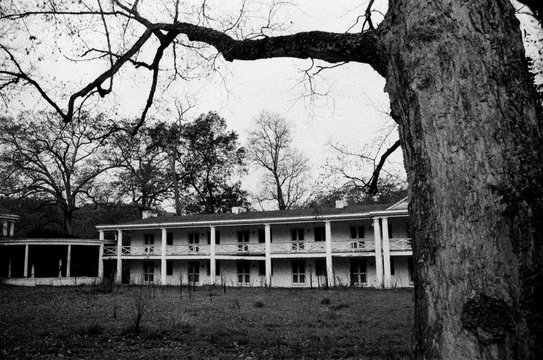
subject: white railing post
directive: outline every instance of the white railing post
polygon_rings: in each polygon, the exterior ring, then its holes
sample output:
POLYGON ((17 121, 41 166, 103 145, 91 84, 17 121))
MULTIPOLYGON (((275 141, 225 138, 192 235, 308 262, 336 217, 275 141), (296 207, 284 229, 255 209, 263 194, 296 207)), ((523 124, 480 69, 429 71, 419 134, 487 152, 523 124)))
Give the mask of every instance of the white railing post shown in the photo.
POLYGON ((388 218, 384 217, 381 219, 382 225, 382 244, 383 262, 384 284, 384 288, 391 288, 391 277, 390 254, 389 240, 388 223, 388 218))
POLYGON ((101 280, 103 277, 104 268, 103 264, 104 246, 104 231, 100 229, 99 234, 99 239, 101 243, 100 244, 99 248, 98 265, 98 276, 101 280))
POLYGON ((331 222, 326 220, 325 225, 325 242, 326 264, 326 268, 327 282, 330 287, 334 286, 335 281, 334 276, 333 262, 332 255, 332 243, 331 222))
POLYGON ((375 218, 373 223, 374 227, 374 243, 375 253, 376 281, 375 285, 378 289, 383 286, 383 264, 382 260, 381 241, 381 236, 380 229, 379 218, 375 218))
POLYGON ((122 261, 121 257, 122 251, 122 230, 117 230, 117 252, 116 273, 115 283, 120 284, 122 283, 122 261))
POLYGON ((66 272, 66 276, 68 279, 71 275, 71 254, 72 246, 73 245, 69 244, 67 250, 67 255, 66 272))
POLYGON ((166 256, 167 236, 167 232, 166 228, 162 228, 161 235, 161 284, 162 286, 166 285, 166 273, 167 265, 166 256))
POLYGON ((14 235, 15 221, 13 221, 12 223, 11 221, 10 232, 10 237, 13 237, 14 235))
POLYGON ((264 224, 265 236, 265 278, 266 286, 271 286, 272 282, 272 271, 271 248, 271 228, 270 224, 264 224))
POLYGON ((25 245, 24 263, 24 268, 23 275, 26 279, 28 276, 28 269, 29 251, 29 244, 25 245))
POLYGON ((210 284, 213 285, 215 284, 216 268, 216 235, 215 228, 214 226, 210 226, 210 284))

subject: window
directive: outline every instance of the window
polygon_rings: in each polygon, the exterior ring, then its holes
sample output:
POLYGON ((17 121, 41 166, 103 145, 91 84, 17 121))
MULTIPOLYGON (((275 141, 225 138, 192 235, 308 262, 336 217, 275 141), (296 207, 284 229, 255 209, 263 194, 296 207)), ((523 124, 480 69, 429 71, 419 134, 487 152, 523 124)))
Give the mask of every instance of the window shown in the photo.
POLYGON ((316 275, 319 276, 326 276, 326 260, 324 259, 316 259, 315 262, 315 267, 316 275))
POLYGON ((143 265, 144 282, 150 283, 154 282, 154 262, 152 261, 145 261, 144 260, 143 265))
POLYGON ((292 229, 291 232, 292 246, 292 250, 298 251, 300 250, 304 250, 305 245, 304 244, 304 229, 292 229))
POLYGON ((265 276, 266 274, 265 261, 258 261, 259 276, 265 276))
POLYGON ((166 263, 166 275, 168 276, 172 276, 173 274, 173 260, 167 260, 166 263))
POLYGON ((250 262, 246 261, 238 261, 237 263, 238 283, 241 284, 249 284, 250 282, 250 262))
POLYGON ((265 229, 258 229, 258 242, 261 243, 265 243, 265 229))
POLYGON ((237 232, 238 238, 238 251, 243 252, 249 251, 248 250, 248 246, 250 234, 249 231, 239 231, 237 232))
POLYGON ((319 241, 325 241, 325 227, 320 226, 314 228, 314 241, 318 242, 319 241))
POLYGON ((350 227, 351 247, 353 250, 358 249, 364 249, 365 247, 364 237, 365 235, 365 230, 364 226, 352 226, 350 227))
POLYGON ((173 244, 173 233, 171 232, 167 232, 166 243, 168 246, 172 246, 173 244))
POLYGON ((215 275, 216 276, 220 276, 221 274, 221 264, 220 260, 216 260, 215 275))
POLYGON ((351 226, 350 229, 351 239, 363 239, 365 236, 365 230, 364 226, 351 226))
POLYGON ((154 249, 154 234, 144 234, 144 238, 145 252, 149 254, 152 254, 154 249))
POLYGON ((188 264, 188 278, 189 284, 198 284, 199 282, 199 262, 197 261, 190 261, 188 264))
POLYGON ((366 283, 366 279, 367 265, 366 259, 351 259, 350 272, 351 286, 360 286, 366 283))
POLYGON ((305 270, 305 261, 303 260, 293 260, 292 263, 292 280, 293 284, 305 284, 305 277, 306 279, 305 270))
POLYGON ((199 233, 189 233, 188 236, 189 248, 189 252, 191 253, 195 253, 199 252, 199 233))
POLYGON ((395 275, 395 261, 394 257, 390 257, 390 269, 391 275, 395 275))

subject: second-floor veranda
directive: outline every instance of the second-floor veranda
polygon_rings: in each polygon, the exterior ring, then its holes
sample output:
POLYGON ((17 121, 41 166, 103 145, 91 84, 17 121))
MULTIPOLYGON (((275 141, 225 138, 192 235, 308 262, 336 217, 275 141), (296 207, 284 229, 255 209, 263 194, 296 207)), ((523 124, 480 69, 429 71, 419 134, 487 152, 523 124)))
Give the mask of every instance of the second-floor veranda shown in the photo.
POLYGON ((388 250, 392 253, 407 255, 411 253, 411 244, 406 225, 407 217, 392 217, 383 222, 381 218, 367 218, 330 221, 312 221, 304 222, 298 221, 268 224, 240 224, 225 226, 197 226, 159 227, 143 229, 114 231, 115 238, 105 245, 103 255, 105 259, 118 257, 119 245, 121 258, 157 258, 166 257, 171 259, 224 258, 264 258, 267 252, 266 237, 266 226, 269 230, 269 256, 273 258, 304 257, 325 257, 328 251, 337 256, 372 256, 383 247, 382 241, 386 241, 388 250), (384 223, 388 228, 383 232, 384 223), (376 239, 379 243, 376 248, 376 239), (118 241, 120 235, 122 241, 118 241))

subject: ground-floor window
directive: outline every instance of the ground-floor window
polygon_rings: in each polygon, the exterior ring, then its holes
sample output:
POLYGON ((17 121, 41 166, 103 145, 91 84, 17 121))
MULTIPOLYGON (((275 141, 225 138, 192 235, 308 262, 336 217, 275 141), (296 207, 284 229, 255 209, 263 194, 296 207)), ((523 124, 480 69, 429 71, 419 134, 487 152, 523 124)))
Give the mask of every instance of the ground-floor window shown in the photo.
POLYGON ((241 284, 249 284, 250 282, 250 263, 247 261, 238 261, 237 263, 237 267, 238 283, 241 284))
POLYGON ((351 259, 350 272, 351 286, 358 286, 362 285, 366 283, 367 265, 367 260, 363 258, 361 259, 351 259))
POLYGON ((172 276, 173 274, 173 260, 167 260, 166 263, 166 275, 168 276, 172 276))
POLYGON ((395 274, 395 261, 394 257, 390 257, 390 272, 393 277, 395 274))
POLYGON ((143 270, 144 282, 148 282, 150 283, 154 282, 154 262, 152 261, 144 261, 143 264, 143 270))
POLYGON ((192 261, 188 263, 188 278, 189 284, 198 284, 199 282, 199 274, 200 266, 198 261, 192 261))
POLYGON ((305 266, 305 260, 293 260, 292 263, 292 280, 293 284, 304 284, 305 282, 306 276, 305 271, 306 273, 305 266))

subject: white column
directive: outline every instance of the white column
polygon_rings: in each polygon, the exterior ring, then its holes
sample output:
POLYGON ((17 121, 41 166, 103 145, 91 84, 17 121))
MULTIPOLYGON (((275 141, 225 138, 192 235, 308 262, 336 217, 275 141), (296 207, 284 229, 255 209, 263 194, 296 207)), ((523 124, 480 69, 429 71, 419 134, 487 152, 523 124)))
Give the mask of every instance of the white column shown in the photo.
POLYGON ((13 237, 14 236, 14 232, 15 222, 13 222, 15 221, 11 222, 10 231, 10 237, 13 237))
POLYGON ((265 242, 265 280, 266 286, 270 287, 272 284, 272 271, 271 248, 271 228, 270 224, 264 224, 265 242))
POLYGON ((25 278, 28 277, 28 269, 29 251, 29 245, 25 245, 24 265, 23 277, 24 276, 25 278))
POLYGON ((10 278, 11 278, 12 268, 12 258, 10 254, 8 261, 8 272, 7 277, 10 278))
POLYGON ((122 280, 122 261, 121 257, 122 251, 122 230, 118 230, 117 233, 117 254, 116 273, 116 277, 115 281, 117 284, 121 284, 122 280))
POLYGON ((391 288, 391 278, 390 257, 389 242, 388 223, 388 219, 385 217, 383 217, 381 222, 382 230, 382 244, 383 262, 384 284, 384 288, 391 288))
POLYGON ((214 226, 210 226, 210 284, 215 285, 216 267, 216 235, 215 228, 214 226))
POLYGON ((67 257, 66 272, 66 277, 70 277, 71 275, 71 244, 68 245, 67 253, 67 257))
POLYGON ((166 228, 162 228, 161 241, 161 285, 166 285, 166 270, 167 266, 166 257, 167 235, 167 231, 166 228))
POLYGON ((383 264, 382 260, 381 241, 381 236, 380 229, 379 218, 374 218, 374 237, 375 259, 376 277, 376 281, 375 286, 380 289, 383 285, 383 264))
POLYGON ((100 230, 99 233, 99 239, 101 242, 99 247, 98 266, 98 276, 101 280, 102 279, 104 275, 103 257, 104 249, 104 231, 100 230))
POLYGON ((328 286, 333 287, 335 284, 333 264, 332 255, 332 243, 331 222, 326 220, 325 225, 325 241, 326 263, 326 271, 328 286))

